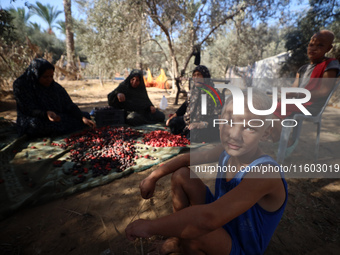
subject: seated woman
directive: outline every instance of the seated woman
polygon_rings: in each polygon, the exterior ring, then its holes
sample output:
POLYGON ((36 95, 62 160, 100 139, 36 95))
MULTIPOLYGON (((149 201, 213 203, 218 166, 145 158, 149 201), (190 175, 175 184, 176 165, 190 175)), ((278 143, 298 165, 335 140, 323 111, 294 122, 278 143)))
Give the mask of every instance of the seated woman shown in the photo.
POLYGON ((222 104, 216 98, 222 99, 219 90, 210 91, 214 86, 212 82, 210 73, 207 67, 199 64, 192 72, 193 84, 189 94, 188 100, 184 102, 176 112, 167 120, 166 125, 170 127, 171 133, 184 135, 193 142, 210 142, 219 141, 219 130, 212 128, 213 119, 217 118, 222 108, 222 104), (203 115, 201 112, 201 96, 204 90, 209 92, 214 96, 214 100, 211 96, 207 96, 207 114, 203 115))
POLYGON ((157 110, 151 102, 148 96, 146 88, 144 83, 143 74, 141 70, 132 70, 129 76, 114 90, 108 94, 108 104, 114 108, 123 109, 126 111, 126 123, 132 126, 136 126, 146 124, 153 124, 157 123, 164 122, 165 116, 161 111, 157 110))
POLYGON ((89 114, 81 111, 77 105, 73 103, 70 97, 64 88, 59 84, 53 80, 54 70, 54 66, 46 60, 37 58, 32 61, 24 73, 13 82, 13 91, 17 106, 17 122, 18 132, 20 136, 26 134, 33 137, 56 136, 74 132, 85 128, 86 126, 95 127, 95 123, 91 120, 89 114))

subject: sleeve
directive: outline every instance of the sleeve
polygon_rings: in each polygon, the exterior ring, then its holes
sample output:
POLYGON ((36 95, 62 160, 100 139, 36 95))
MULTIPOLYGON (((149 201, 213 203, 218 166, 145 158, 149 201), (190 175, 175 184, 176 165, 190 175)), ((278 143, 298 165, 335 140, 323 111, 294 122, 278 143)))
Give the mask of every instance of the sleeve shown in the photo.
POLYGON ((14 82, 13 85, 13 92, 17 105, 17 110, 23 113, 24 115, 38 118, 43 119, 47 119, 47 112, 42 110, 37 101, 35 97, 34 90, 34 88, 27 83, 26 85, 25 80, 19 80, 20 78, 14 82))
POLYGON ((154 106, 150 99, 148 95, 147 94, 148 98, 148 108, 150 111, 150 107, 153 106, 154 106))
POLYGON ((298 73, 301 78, 304 73, 305 73, 308 66, 308 64, 302 66, 298 69, 297 73, 298 73))
POLYGON ((187 108, 188 102, 187 100, 177 109, 176 114, 178 116, 183 116, 185 113, 187 108))
MULTIPOLYGON (((214 94, 214 96, 215 100, 215 101, 213 100, 209 95, 208 97, 207 104, 208 104, 207 108, 207 113, 206 115, 202 115, 201 121, 205 121, 209 123, 212 123, 214 119, 219 118, 217 117, 221 114, 222 106, 220 102, 214 94), (215 102, 216 101, 216 104, 215 106, 215 102)), ((221 94, 217 89, 216 91, 221 99, 221 94)))
POLYGON ((218 118, 218 115, 211 113, 213 114, 202 115, 201 120, 202 121, 208 122, 209 124, 214 122, 214 119, 218 118))
POLYGON ((82 113, 78 106, 73 102, 66 90, 62 86, 58 84, 59 90, 59 92, 65 107, 65 111, 74 117, 80 119, 82 119, 82 113))
POLYGON ((119 102, 117 97, 118 93, 124 93, 124 89, 123 84, 122 82, 117 88, 108 94, 108 104, 113 107, 118 108, 119 108, 119 102))
POLYGON ((76 104, 72 102, 72 104, 70 104, 68 109, 71 115, 75 117, 75 118, 82 119, 83 115, 82 112, 76 104))
POLYGON ((325 71, 332 70, 330 69, 335 69, 339 72, 337 72, 337 76, 339 76, 340 74, 340 65, 338 60, 334 60, 330 62, 325 69, 325 71))
POLYGON ((150 111, 150 107, 153 106, 154 106, 149 97, 148 94, 146 87, 144 85, 144 89, 141 93, 145 94, 143 95, 142 95, 141 99, 143 102, 141 106, 143 107, 145 111, 150 111))

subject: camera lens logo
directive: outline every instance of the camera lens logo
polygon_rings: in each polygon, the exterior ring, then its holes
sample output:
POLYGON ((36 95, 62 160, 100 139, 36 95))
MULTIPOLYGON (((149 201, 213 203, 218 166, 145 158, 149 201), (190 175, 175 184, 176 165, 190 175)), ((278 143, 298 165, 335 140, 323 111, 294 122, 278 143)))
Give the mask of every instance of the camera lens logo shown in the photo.
MULTIPOLYGON (((208 88, 216 95, 218 99, 220 104, 222 105, 220 106, 224 105, 222 103, 222 101, 219 95, 215 89, 211 86, 207 84, 199 82, 196 82, 200 85, 206 86, 208 88)), ((214 97, 211 92, 206 89, 201 87, 196 87, 199 89, 205 92, 211 97, 215 104, 215 108, 217 105, 217 103, 214 97)))

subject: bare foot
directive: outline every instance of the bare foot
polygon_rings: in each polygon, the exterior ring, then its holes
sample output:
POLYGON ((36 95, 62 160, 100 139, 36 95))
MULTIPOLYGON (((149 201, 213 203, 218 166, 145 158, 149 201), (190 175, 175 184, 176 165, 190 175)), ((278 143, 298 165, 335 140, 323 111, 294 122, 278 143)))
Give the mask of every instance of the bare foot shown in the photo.
POLYGON ((180 246, 180 242, 179 238, 175 237, 171 237, 167 239, 166 239, 162 245, 160 251, 162 255, 164 255, 172 253, 177 253, 181 252, 180 246))
POLYGON ((171 237, 165 240, 156 240, 154 241, 152 246, 153 246, 148 252, 147 254, 150 255, 167 255, 175 253, 177 254, 177 253, 181 254, 180 244, 180 240, 177 238, 175 237, 171 237))

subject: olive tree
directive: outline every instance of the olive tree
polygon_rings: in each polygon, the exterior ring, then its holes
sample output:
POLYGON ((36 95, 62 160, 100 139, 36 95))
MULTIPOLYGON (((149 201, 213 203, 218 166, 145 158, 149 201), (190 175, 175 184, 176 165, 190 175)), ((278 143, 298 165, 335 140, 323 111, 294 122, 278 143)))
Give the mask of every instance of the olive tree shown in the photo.
MULTIPOLYGON (((240 35, 247 26, 266 22, 270 18, 279 18, 286 15, 287 7, 289 0, 262 0, 258 1, 252 0, 245 1, 233 0, 216 1, 212 0, 142 0, 138 1, 126 0, 121 1, 115 0, 108 1, 104 0, 78 1, 88 17, 83 23, 83 32, 78 36, 84 51, 93 67, 106 75, 125 67, 133 67, 142 60, 143 64, 136 67, 148 64, 143 62, 147 59, 142 51, 153 42, 153 48, 161 52, 161 61, 165 61, 168 71, 173 81, 176 81, 177 94, 175 105, 177 102, 180 79, 190 65, 190 60, 192 56, 214 41, 219 30, 233 23, 240 35)), ((239 40, 246 40, 239 35, 239 40)))
POLYGON ((231 21, 235 23, 236 28, 240 31, 251 24, 264 22, 272 17, 285 15, 287 6, 290 1, 271 0, 251 1, 232 1, 226 0, 222 1, 206 0, 197 1, 191 0, 186 1, 180 0, 169 1, 163 0, 145 0, 146 7, 146 12, 150 18, 159 28, 165 36, 168 45, 169 53, 169 59, 171 60, 172 70, 171 76, 176 82, 177 91, 175 103, 177 105, 178 94, 180 89, 179 84, 180 77, 185 73, 192 56, 203 47, 213 40, 220 29, 230 23, 231 21))
POLYGON ((209 43, 204 49, 202 59, 211 69, 212 75, 216 77, 224 77, 227 69, 231 66, 242 66, 253 65, 256 61, 279 54, 286 51, 283 29, 278 30, 276 26, 268 26, 265 22, 256 27, 252 27, 249 23, 248 27, 244 26, 242 33, 237 32, 237 30, 232 24, 229 26, 234 28, 232 29, 219 31, 215 36, 213 42, 209 43))
POLYGON ((141 48, 137 49, 138 43, 140 44, 143 37, 147 38, 145 30, 143 28, 142 15, 140 3, 135 1, 121 1, 117 0, 109 1, 89 1, 81 1, 77 2, 82 10, 86 15, 87 19, 80 22, 77 29, 77 39, 82 48, 82 53, 87 56, 87 59, 91 66, 93 71, 101 77, 112 77, 115 72, 119 72, 125 68, 131 68, 135 67, 137 62, 141 62, 141 48))

